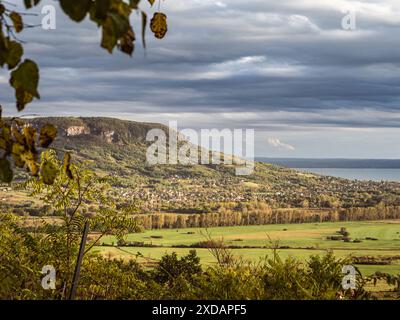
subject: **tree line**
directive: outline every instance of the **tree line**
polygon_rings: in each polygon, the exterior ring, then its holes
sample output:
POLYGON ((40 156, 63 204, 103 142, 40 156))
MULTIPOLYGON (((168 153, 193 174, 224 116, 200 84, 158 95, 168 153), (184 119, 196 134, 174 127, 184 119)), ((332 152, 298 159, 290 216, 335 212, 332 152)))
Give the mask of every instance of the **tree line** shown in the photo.
POLYGON ((232 207, 231 205, 223 206, 216 211, 211 213, 175 214, 168 213, 146 214, 137 214, 133 216, 135 221, 145 229, 171 229, 192 228, 239 226, 279 224, 314 223, 348 221, 358 221, 400 219, 400 207, 381 204, 373 207, 363 207, 328 209, 301 209, 297 208, 281 209, 275 209, 262 202, 241 204, 238 207, 232 207))

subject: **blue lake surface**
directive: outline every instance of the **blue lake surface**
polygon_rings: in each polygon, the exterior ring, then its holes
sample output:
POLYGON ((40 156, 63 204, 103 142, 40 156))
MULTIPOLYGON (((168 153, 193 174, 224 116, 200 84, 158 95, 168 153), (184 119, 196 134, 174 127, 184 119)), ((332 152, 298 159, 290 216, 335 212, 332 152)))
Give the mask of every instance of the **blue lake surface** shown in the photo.
POLYGON ((259 157, 255 159, 266 163, 270 163, 302 171, 348 179, 383 181, 393 181, 400 182, 400 159, 350 159, 334 158, 330 159, 326 158, 317 159, 307 158, 275 158, 259 157))
POLYGON ((400 169, 389 169, 381 168, 377 169, 367 168, 295 168, 296 170, 308 172, 325 175, 344 178, 349 179, 366 180, 381 181, 400 181, 400 169))

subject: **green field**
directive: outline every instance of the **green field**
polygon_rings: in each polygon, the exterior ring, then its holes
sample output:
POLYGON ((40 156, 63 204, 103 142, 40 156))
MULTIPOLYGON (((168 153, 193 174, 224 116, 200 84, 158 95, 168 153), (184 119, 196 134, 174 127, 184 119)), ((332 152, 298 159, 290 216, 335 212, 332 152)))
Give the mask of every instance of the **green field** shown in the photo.
MULTIPOLYGON (((338 257, 352 256, 395 256, 400 255, 400 221, 370 221, 366 222, 346 222, 255 226, 227 227, 204 229, 172 229, 152 230, 141 233, 128 235, 126 241, 141 242, 161 246, 156 248, 140 247, 125 247, 120 249, 115 247, 97 247, 98 251, 111 257, 120 257, 127 258, 139 252, 144 256, 151 259, 158 259, 164 254, 174 252, 180 255, 187 253, 190 249, 186 248, 174 248, 170 246, 190 245, 207 239, 206 233, 210 234, 213 239, 223 239, 226 245, 242 246, 251 246, 255 248, 232 249, 234 254, 253 261, 257 261, 271 254, 272 250, 267 248, 273 243, 279 242, 279 246, 290 247, 277 250, 282 257, 293 256, 304 260, 311 255, 324 253, 328 249, 333 250, 338 257), (337 231, 343 226, 349 231, 351 240, 360 239, 360 243, 326 240, 328 236, 337 235, 337 231), (366 237, 374 238, 378 240, 365 240, 366 237)), ((370 274, 378 270, 395 274, 400 273, 400 262, 398 261, 390 265, 381 266, 371 265, 359 265, 360 270, 365 274, 370 274)), ((215 259, 207 249, 196 249, 204 264, 215 263, 215 259)), ((102 243, 112 244, 117 242, 114 237, 108 236, 102 239, 102 243)))

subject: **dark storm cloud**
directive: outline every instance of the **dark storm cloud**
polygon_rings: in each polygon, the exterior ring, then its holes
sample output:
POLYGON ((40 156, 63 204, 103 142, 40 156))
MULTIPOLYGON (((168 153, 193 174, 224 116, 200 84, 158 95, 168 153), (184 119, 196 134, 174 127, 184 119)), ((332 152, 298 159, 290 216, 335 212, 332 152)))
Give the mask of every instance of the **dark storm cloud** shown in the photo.
MULTIPOLYGON (((73 24, 58 10, 56 31, 46 31, 38 29, 25 32, 26 55, 37 60, 41 68, 41 88, 42 100, 28 107, 27 113, 90 115, 113 115, 158 114, 193 114, 191 122, 201 114, 219 114, 219 127, 239 123, 244 127, 266 128, 292 126, 398 127, 397 116, 399 109, 400 79, 400 41, 397 36, 400 25, 400 4, 390 0, 352 2, 341 0, 322 1, 318 0, 284 0, 280 1, 252 0, 247 1, 231 0, 222 1, 202 0, 166 0, 162 6, 169 18, 169 34, 165 40, 157 41, 147 34, 148 50, 145 58, 139 43, 133 60, 116 52, 112 57, 99 47, 99 31, 90 23, 73 24), (341 21, 347 10, 355 10, 357 21, 357 30, 347 31, 341 29, 341 21), (250 113, 248 117, 239 114, 250 113)), ((6 102, 6 113, 14 113, 11 94, 3 87, 1 93, 6 102)), ((136 26, 140 25, 139 19, 134 17, 136 26)), ((0 83, 7 81, 3 76, 0 83)))

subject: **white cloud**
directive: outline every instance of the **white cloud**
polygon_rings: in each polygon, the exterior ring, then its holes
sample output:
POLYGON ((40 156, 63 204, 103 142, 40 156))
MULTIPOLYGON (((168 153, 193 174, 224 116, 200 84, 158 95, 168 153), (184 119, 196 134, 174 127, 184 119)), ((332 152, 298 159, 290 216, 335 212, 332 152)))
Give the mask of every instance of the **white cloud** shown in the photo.
POLYGON ((205 6, 216 6, 222 8, 226 8, 227 6, 227 4, 222 1, 210 0, 194 0, 194 3, 198 5, 205 6))
POLYGON ((268 140, 267 140, 269 144, 270 145, 276 148, 280 148, 292 151, 296 150, 295 149, 292 145, 281 142, 278 138, 268 138, 268 140))
POLYGON ((213 64, 207 67, 205 71, 198 72, 193 75, 193 79, 220 79, 238 76, 252 76, 256 75, 261 76, 271 76, 276 77, 283 76, 287 77, 294 76, 300 76, 302 73, 302 67, 292 62, 272 60, 264 56, 245 56, 234 60, 229 60, 219 63, 213 64))

